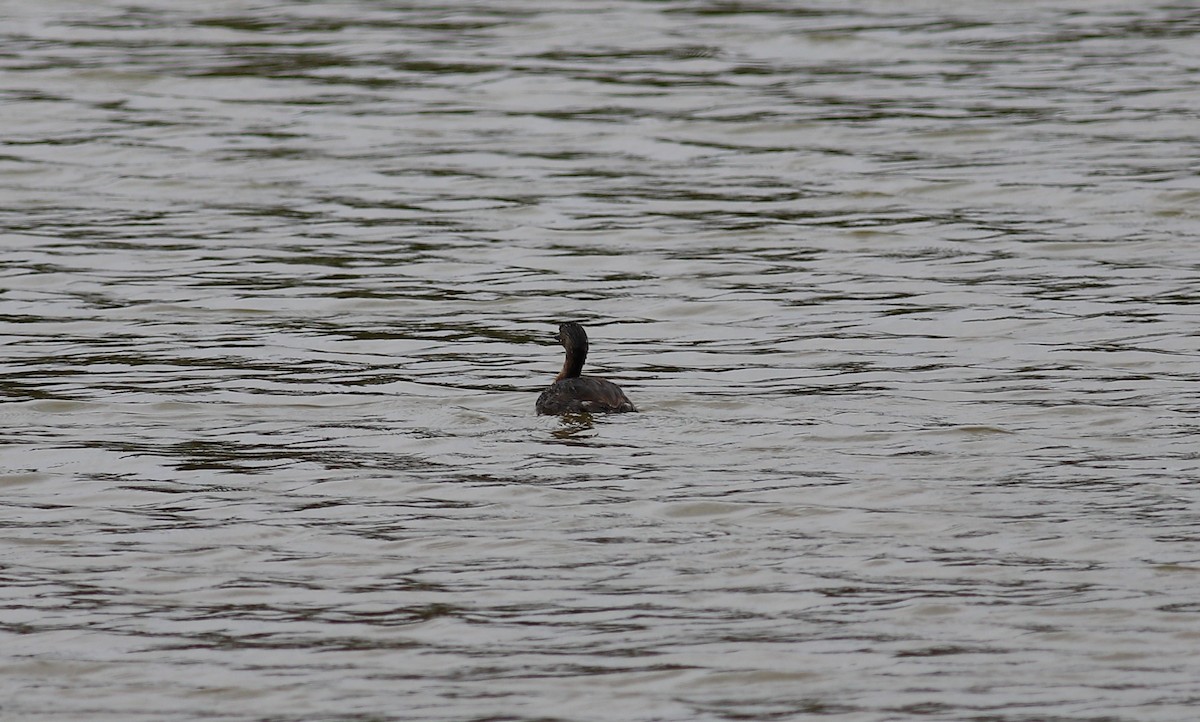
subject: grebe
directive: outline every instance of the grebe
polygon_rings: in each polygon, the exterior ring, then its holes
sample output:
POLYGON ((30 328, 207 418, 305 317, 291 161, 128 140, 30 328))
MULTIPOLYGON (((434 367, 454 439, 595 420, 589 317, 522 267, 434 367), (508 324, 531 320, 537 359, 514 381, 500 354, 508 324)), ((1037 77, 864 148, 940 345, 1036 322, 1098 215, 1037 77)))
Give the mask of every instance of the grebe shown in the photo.
POLYGON ((550 415, 589 412, 636 412, 637 410, 617 385, 604 379, 580 375, 588 353, 588 339, 583 327, 573 321, 559 325, 558 339, 565 349, 566 355, 563 367, 555 382, 540 395, 536 403, 537 414, 550 415))

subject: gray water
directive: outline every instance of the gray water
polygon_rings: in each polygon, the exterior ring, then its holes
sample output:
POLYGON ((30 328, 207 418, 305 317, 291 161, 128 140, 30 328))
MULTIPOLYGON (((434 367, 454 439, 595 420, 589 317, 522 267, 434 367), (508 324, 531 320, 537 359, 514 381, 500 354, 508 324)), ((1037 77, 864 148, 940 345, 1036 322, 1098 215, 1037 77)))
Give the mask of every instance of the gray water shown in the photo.
POLYGON ((1200 420, 1200 8, 1184 2, 477 2, 8 2, 0 3, 0 712, 3 720, 767 720, 1186 721, 1200 705, 1200 420), (562 363, 554 325, 579 319, 592 335, 591 372, 619 382, 643 413, 605 417, 536 417, 532 404, 562 363))

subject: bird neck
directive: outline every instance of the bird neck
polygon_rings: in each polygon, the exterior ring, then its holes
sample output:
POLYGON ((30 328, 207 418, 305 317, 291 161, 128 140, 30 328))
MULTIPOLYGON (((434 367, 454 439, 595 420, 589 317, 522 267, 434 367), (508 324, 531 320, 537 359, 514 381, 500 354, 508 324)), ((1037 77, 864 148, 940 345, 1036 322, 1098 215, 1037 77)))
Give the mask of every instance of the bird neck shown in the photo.
POLYGON ((570 345, 566 347, 566 357, 561 371, 556 380, 579 377, 587 357, 588 350, 586 345, 580 346, 570 345))

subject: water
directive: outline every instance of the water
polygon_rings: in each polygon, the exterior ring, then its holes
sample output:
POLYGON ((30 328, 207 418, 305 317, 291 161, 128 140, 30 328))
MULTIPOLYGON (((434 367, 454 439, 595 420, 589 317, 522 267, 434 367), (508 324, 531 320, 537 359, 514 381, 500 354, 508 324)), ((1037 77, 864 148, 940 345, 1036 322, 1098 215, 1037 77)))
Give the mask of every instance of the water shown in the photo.
POLYGON ((78 3, 0 3, 0 344, 0 539, 0 717, 6 720, 827 720, 1170 721, 1189 719, 1200 699, 1198 372, 1200 12, 1187 3, 562 3, 78 3), (551 335, 559 319, 582 320, 593 336, 590 370, 618 381, 643 413, 587 420, 535 417, 532 403, 562 362, 551 335))

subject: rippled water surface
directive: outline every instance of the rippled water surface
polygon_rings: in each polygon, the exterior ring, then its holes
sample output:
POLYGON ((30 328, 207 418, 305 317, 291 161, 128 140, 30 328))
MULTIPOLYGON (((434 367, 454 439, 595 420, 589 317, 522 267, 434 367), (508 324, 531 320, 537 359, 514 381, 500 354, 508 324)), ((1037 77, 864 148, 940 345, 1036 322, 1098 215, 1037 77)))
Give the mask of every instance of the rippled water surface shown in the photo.
POLYGON ((0 2, 0 718, 7 720, 923 720, 1180 722, 1200 706, 1200 174, 1200 11, 1190 2, 474 2, 140 3, 0 2), (536 417, 533 401, 562 363, 554 325, 579 319, 594 341, 588 369, 619 382, 643 413, 595 418, 536 417))

